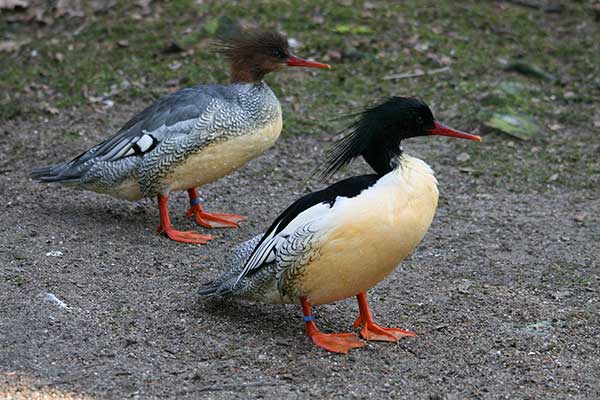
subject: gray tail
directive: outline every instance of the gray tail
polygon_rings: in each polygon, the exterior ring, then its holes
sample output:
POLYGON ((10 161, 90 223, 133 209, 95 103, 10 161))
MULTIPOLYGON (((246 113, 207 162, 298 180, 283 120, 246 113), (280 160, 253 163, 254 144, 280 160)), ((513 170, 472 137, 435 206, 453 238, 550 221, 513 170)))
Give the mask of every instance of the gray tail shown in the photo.
POLYGON ((30 173, 31 178, 47 182, 56 182, 64 180, 63 174, 66 169, 66 164, 57 164, 43 167, 39 167, 32 170, 31 175, 30 173))
POLYGON ((233 292, 237 275, 232 276, 222 277, 215 280, 204 285, 199 291, 200 296, 209 298, 212 297, 225 297, 233 292))
POLYGON ((59 182, 64 183, 75 182, 79 180, 85 170, 76 166, 71 165, 71 163, 62 163, 64 164, 59 164, 36 168, 32 170, 30 176, 31 178, 46 182, 59 182))
POLYGON ((199 291, 199 295, 205 297, 212 297, 219 296, 220 288, 220 282, 214 281, 215 282, 210 282, 204 285, 199 291))

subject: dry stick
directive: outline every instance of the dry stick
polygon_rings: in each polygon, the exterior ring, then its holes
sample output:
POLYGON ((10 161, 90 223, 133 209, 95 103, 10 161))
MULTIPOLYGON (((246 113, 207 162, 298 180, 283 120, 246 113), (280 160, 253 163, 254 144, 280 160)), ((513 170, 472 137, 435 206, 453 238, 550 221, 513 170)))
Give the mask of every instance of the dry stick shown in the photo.
POLYGON ((426 75, 432 75, 446 72, 450 71, 450 67, 441 67, 443 68, 428 70, 430 71, 423 71, 412 73, 396 74, 383 77, 384 80, 390 80, 410 78, 423 76, 426 75))

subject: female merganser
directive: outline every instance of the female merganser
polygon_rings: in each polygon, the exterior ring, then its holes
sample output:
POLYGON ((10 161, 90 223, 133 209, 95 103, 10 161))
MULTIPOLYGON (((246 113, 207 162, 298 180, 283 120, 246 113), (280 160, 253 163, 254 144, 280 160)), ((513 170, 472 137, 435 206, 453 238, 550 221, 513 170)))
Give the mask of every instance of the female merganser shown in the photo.
POLYGON ((213 238, 209 235, 175 230, 171 224, 167 207, 168 194, 174 190, 188 190, 191 206, 185 216, 193 215, 198 224, 207 228, 222 227, 236 227, 244 217, 231 214, 214 214, 203 211, 196 187, 209 183, 229 174, 271 147, 279 136, 282 128, 282 115, 279 101, 263 79, 266 74, 286 66, 330 68, 329 65, 302 59, 292 54, 286 37, 280 33, 251 30, 221 41, 220 50, 231 63, 231 85, 208 84, 184 89, 160 98, 153 104, 135 116, 113 137, 95 146, 67 163, 39 168, 32 171, 32 177, 47 182, 58 182, 130 200, 138 200, 145 197, 158 196, 160 219, 159 231, 175 241, 202 244, 213 238))
POLYGON ((404 336, 415 336, 412 332, 396 328, 384 328, 374 323, 367 302, 366 292, 387 276, 420 242, 430 226, 437 206, 438 196, 437 182, 430 167, 424 162, 403 153, 400 144, 406 138, 429 135, 441 135, 481 141, 480 137, 451 129, 436 121, 429 107, 421 101, 413 98, 395 97, 360 114, 360 118, 349 128, 351 132, 338 142, 325 160, 324 176, 331 175, 360 155, 375 170, 375 174, 351 177, 300 198, 278 216, 266 232, 238 246, 227 261, 229 271, 203 288, 200 293, 204 296, 236 297, 272 303, 300 303, 303 309, 306 332, 317 346, 332 352, 345 353, 364 344, 351 333, 325 334, 318 331, 310 307, 357 295, 360 314, 353 327, 362 325, 361 336, 367 340, 395 341, 404 336))

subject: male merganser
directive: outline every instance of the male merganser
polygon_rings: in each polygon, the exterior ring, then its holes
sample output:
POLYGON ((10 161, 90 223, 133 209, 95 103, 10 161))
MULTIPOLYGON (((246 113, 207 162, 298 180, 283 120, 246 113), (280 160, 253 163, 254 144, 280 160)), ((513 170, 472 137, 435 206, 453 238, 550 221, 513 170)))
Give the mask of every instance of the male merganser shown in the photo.
POLYGON ((329 65, 302 59, 292 54, 285 36, 275 32, 249 30, 221 41, 220 50, 231 63, 230 85, 209 84, 183 89, 160 98, 153 104, 135 116, 114 136, 66 163, 39 168, 32 171, 32 177, 47 182, 58 182, 130 200, 138 200, 145 197, 158 196, 160 219, 159 232, 176 241, 203 244, 213 238, 209 235, 175 230, 171 224, 167 207, 168 194, 174 190, 188 190, 191 206, 185 216, 193 215, 198 224, 207 228, 222 227, 236 227, 244 217, 231 214, 214 214, 203 211, 196 187, 209 183, 229 174, 271 147, 279 136, 282 128, 282 115, 279 101, 263 79, 266 74, 287 66, 329 68, 329 65))
POLYGON ((360 155, 375 170, 375 174, 351 177, 300 198, 275 219, 266 232, 238 246, 226 262, 230 270, 200 290, 202 296, 236 297, 272 303, 301 303, 307 332, 316 346, 332 352, 344 353, 364 345, 353 333, 327 334, 318 331, 310 307, 357 295, 360 313, 353 327, 362 326, 361 335, 365 340, 393 341, 416 334, 402 329, 381 327, 374 322, 368 306, 366 292, 387 276, 422 240, 433 219, 438 199, 437 181, 431 169, 425 162, 403 153, 400 144, 403 139, 428 135, 440 135, 481 141, 480 137, 451 129, 436 121, 429 107, 421 101, 413 98, 395 97, 363 112, 355 123, 349 127, 350 132, 336 144, 325 160, 323 175, 331 175, 360 155))

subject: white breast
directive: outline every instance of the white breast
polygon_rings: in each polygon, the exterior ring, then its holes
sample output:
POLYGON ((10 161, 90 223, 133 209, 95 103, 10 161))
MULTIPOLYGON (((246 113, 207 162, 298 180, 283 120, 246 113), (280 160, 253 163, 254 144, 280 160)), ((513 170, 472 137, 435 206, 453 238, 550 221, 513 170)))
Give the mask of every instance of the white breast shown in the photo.
POLYGON ((431 224, 437 205, 438 197, 437 182, 430 167, 421 160, 404 155, 399 168, 382 177, 373 187, 366 190, 356 197, 348 199, 339 199, 332 208, 329 231, 324 239, 319 258, 306 267, 305 274, 302 280, 302 290, 313 304, 321 304, 353 296, 369 289, 386 277, 420 242, 431 224))

